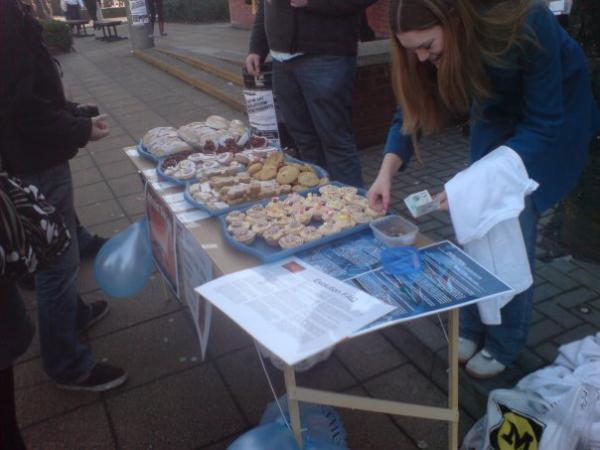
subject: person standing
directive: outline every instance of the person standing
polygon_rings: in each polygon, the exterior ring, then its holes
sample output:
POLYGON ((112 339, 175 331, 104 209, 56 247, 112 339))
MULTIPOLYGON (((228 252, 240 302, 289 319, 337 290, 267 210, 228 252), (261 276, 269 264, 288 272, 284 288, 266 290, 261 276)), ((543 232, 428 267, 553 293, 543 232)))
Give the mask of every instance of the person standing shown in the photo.
POLYGON ((158 21, 159 31, 161 36, 167 36, 167 34, 164 30, 164 11, 163 0, 148 0, 148 5, 150 18, 154 33, 154 26, 157 20, 158 21))
MULTIPOLYGON (((0 153, 5 167, 10 174, 20 177, 25 183, 35 185, 63 217, 71 235, 77 235, 75 210, 73 200, 73 188, 69 162, 88 141, 101 139, 110 133, 103 115, 91 118, 74 115, 69 108, 57 69, 43 43, 41 25, 25 11, 19 0, 0 0, 0 153)), ((36 296, 42 360, 45 372, 60 388, 73 390, 102 391, 117 387, 126 381, 128 375, 121 369, 96 361, 90 350, 79 342, 78 335, 107 314, 109 305, 103 301, 86 304, 79 300, 75 283, 79 267, 79 252, 77 239, 73 239, 68 250, 53 263, 36 274, 36 296)))
MULTIPOLYGON (((393 175, 409 162, 421 133, 426 135, 442 130, 451 116, 471 113, 470 160, 475 163, 501 147, 506 147, 521 160, 529 177, 539 183, 539 188, 527 198, 519 219, 531 272, 534 268, 537 222, 540 214, 555 204, 574 187, 586 163, 590 143, 600 129, 600 114, 593 98, 587 61, 581 48, 562 28, 544 2, 532 0, 501 0, 490 7, 486 1, 460 0, 391 0, 390 5, 392 80, 399 108, 390 130, 380 171, 368 194, 371 208, 388 209, 393 175)), ((489 378, 499 374, 514 362, 527 342, 533 303, 533 286, 517 295, 501 309, 501 325, 483 324, 476 304, 461 308, 459 358, 470 375, 479 378, 489 378)), ((440 196, 444 210, 453 209, 444 191, 440 196)))
POLYGON ((303 160, 325 167, 333 180, 359 187, 363 185, 361 167, 352 125, 352 95, 356 70, 356 57, 359 38, 361 17, 365 9, 377 0, 260 0, 251 35, 246 67, 249 74, 256 76, 260 73, 260 65, 270 53, 273 60, 273 88, 275 97, 287 127, 295 142, 300 155, 303 160))
POLYGON ((86 7, 81 0, 63 0, 62 7, 66 12, 65 17, 68 20, 81 20, 81 8, 86 7))

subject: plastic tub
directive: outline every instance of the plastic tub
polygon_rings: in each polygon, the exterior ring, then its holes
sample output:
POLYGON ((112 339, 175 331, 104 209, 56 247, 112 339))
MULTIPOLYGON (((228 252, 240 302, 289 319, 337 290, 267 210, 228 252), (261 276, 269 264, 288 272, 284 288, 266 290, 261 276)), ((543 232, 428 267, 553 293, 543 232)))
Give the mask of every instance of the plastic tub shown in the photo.
POLYGON ((415 242, 419 228, 414 224, 401 216, 395 215, 390 215, 370 222, 370 226, 377 240, 378 240, 388 247, 409 246, 415 242))

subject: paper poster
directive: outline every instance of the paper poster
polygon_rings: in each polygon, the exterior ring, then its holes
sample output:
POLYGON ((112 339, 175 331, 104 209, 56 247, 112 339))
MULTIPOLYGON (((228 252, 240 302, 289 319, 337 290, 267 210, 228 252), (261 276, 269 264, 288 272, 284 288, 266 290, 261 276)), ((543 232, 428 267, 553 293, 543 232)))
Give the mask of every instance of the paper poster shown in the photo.
POLYGON ((196 239, 183 223, 177 222, 177 247, 179 286, 179 298, 187 304, 193 319, 200 345, 202 359, 205 359, 209 336, 212 316, 212 305, 199 295, 194 289, 198 286, 213 280, 213 264, 207 253, 199 244, 196 239))
POLYGON ((245 89, 244 96, 246 101, 247 111, 250 127, 254 135, 262 136, 266 138, 270 144, 278 147, 280 143, 276 111, 274 98, 271 90, 257 90, 245 89))
POLYGON ((362 334, 408 320, 411 320, 512 292, 511 288, 481 266, 455 245, 448 241, 442 242, 420 249, 423 272, 405 276, 394 276, 385 272, 380 265, 379 260, 381 252, 385 247, 374 238, 369 230, 346 239, 335 242, 331 245, 313 249, 298 255, 302 261, 330 275, 370 294, 394 307, 394 311, 360 330, 356 334, 362 334))
POLYGON ((197 291, 226 314, 261 344, 288 364, 293 365, 336 344, 357 330, 390 312, 394 307, 376 299, 369 294, 309 266, 294 257, 279 262, 260 266, 224 276, 199 287, 197 291))
POLYGON ((142 26, 150 22, 147 11, 146 2, 145 0, 130 0, 129 5, 131 14, 132 26, 142 26))
POLYGON ((178 295, 177 282, 177 269, 175 225, 176 225, 174 215, 159 193, 152 187, 151 183, 146 183, 146 213, 148 218, 150 239, 154 258, 158 267, 174 292, 178 295))

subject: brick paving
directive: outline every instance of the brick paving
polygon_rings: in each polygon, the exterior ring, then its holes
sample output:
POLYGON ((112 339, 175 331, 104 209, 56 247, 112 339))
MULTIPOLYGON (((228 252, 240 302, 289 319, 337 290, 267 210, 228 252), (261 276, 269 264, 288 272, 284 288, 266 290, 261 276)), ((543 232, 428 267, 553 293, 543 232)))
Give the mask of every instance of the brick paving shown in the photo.
MULTIPOLYGON (((99 359, 125 367, 132 376, 126 385, 105 395, 59 392, 42 374, 37 339, 16 366, 17 399, 20 424, 29 448, 174 448, 223 449, 241 433, 255 426, 271 396, 251 341, 236 325, 217 312, 206 361, 200 361, 195 334, 184 308, 168 296, 155 276, 143 292, 131 300, 108 299, 113 312, 84 337, 99 359)), ((76 40, 76 52, 59 57, 74 100, 98 104, 110 117, 111 136, 80 151, 72 163, 78 214, 91 231, 110 237, 144 215, 143 194, 135 169, 122 152, 122 147, 134 144, 148 128, 163 125, 179 125, 204 118, 211 113, 244 120, 242 114, 132 57, 128 41, 106 44, 89 38, 76 40)), ((435 317, 384 330, 339 346, 331 358, 298 378, 300 383, 313 387, 443 406, 447 387, 446 343, 441 324, 446 320, 435 317)), ((535 309, 528 346, 516 365, 496 380, 476 383, 461 373, 461 429, 463 434, 481 414, 489 389, 511 386, 525 374, 553 361, 559 345, 597 332, 600 324, 600 266, 565 257, 554 261, 537 261, 535 309)), ((444 448, 447 441, 445 424, 340 409, 351 449, 384 449, 444 448)), ((392 207, 404 213, 403 196, 423 188, 438 190, 450 176, 467 165, 467 142, 457 128, 423 142, 423 159, 396 178, 392 207)), ((193 47, 200 41, 204 49, 235 55, 244 54, 248 33, 222 25, 194 26, 168 24, 169 44, 193 47)), ((435 240, 454 238, 448 215, 435 213, 418 220, 420 228, 435 240)), ((83 263, 79 279, 79 290, 86 301, 106 298, 94 281, 91 262, 83 263)), ((362 152, 365 180, 372 182, 381 158, 380 148, 362 152)), ((268 367, 279 393, 283 391, 282 376, 276 369, 268 367)), ((35 317, 35 301, 25 292, 27 304, 35 317)), ((545 256, 541 246, 538 255, 545 256)))

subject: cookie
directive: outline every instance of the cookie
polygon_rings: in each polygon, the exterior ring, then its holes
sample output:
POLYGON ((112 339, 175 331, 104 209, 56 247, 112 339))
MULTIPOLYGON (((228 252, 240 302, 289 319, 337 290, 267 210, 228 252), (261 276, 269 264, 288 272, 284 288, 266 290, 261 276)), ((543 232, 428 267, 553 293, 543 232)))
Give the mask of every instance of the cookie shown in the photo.
POLYGON ((282 185, 291 185, 295 183, 299 175, 299 172, 297 168, 292 166, 283 166, 278 172, 276 178, 278 183, 282 185))
POLYGON ((312 172, 310 172, 306 171, 308 172, 303 172, 298 175, 298 183, 303 186, 310 188, 314 187, 319 185, 319 178, 312 172))

